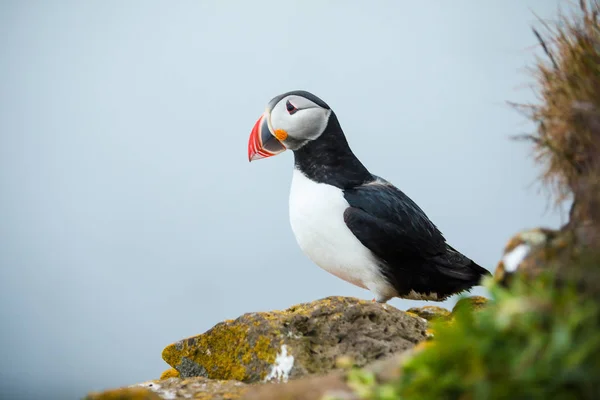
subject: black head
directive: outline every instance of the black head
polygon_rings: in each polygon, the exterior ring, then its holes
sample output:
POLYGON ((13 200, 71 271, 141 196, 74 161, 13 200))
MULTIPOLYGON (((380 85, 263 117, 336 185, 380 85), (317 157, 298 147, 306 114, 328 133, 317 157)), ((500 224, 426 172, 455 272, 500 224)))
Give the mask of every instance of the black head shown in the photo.
POLYGON ((322 99, 306 91, 297 90, 288 92, 274 97, 268 104, 265 111, 255 124, 249 139, 248 156, 251 161, 276 155, 288 149, 294 151, 296 167, 313 179, 341 186, 360 183, 373 179, 369 173, 351 151, 335 113, 322 99))
POLYGON ((316 140, 323 132, 327 126, 332 111, 328 105, 316 96, 308 92, 299 90, 285 93, 274 97, 268 104, 265 111, 256 123, 250 137, 248 151, 250 161, 275 155, 287 149, 296 150, 300 148, 310 141, 316 140))

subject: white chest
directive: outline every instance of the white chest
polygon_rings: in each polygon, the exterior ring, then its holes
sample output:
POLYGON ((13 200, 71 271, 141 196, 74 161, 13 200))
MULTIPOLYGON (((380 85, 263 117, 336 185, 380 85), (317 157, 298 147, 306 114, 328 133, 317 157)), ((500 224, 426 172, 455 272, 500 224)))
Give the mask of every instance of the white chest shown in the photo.
POLYGON ((289 204, 290 222, 298 244, 305 254, 317 265, 340 278, 360 287, 377 292, 389 292, 393 290, 380 274, 377 262, 368 249, 353 235, 344 222, 343 213, 350 206, 345 199, 341 190, 333 186, 312 181, 299 171, 294 169, 290 195, 289 204))

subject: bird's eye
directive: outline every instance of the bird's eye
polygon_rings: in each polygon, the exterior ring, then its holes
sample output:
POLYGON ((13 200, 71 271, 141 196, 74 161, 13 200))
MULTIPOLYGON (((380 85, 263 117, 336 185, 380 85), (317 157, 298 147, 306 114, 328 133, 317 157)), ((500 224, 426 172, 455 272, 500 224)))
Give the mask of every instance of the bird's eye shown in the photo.
POLYGON ((286 109, 290 115, 292 115, 298 111, 298 110, 295 106, 291 104, 289 100, 286 103, 286 109))

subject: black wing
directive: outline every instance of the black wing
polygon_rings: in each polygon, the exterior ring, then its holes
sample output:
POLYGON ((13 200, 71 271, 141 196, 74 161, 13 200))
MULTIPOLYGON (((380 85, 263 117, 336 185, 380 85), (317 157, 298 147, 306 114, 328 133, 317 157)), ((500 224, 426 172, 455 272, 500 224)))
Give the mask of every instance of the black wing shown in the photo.
POLYGON ((385 180, 377 177, 375 181, 353 188, 344 190, 344 196, 350 206, 344 213, 345 223, 362 244, 368 248, 383 262, 384 272, 401 295, 415 289, 416 293, 428 293, 433 292, 446 295, 468 288, 478 283, 480 276, 488 272, 448 245, 442 234, 421 209, 403 192, 385 180))

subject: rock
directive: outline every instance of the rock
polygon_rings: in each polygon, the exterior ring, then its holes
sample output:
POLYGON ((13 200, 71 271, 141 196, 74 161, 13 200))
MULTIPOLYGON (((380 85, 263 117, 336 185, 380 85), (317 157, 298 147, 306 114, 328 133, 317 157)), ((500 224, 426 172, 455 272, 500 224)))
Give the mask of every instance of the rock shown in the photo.
POLYGON ((131 387, 127 388, 122 388, 109 390, 99 393, 91 393, 86 396, 84 400, 162 400, 162 397, 161 397, 152 391, 142 387, 131 387))
POLYGON ((180 373, 181 377, 201 376, 213 379, 236 380, 248 383, 263 381, 285 381, 310 374, 322 374, 336 368, 336 359, 340 356, 347 356, 353 359, 356 366, 363 366, 370 362, 410 348, 426 338, 426 321, 390 306, 352 298, 340 297, 329 297, 314 302, 297 305, 282 311, 248 313, 234 320, 229 320, 218 324, 203 334, 185 339, 167 346, 163 352, 163 359, 180 373))
POLYGON ((176 378, 171 378, 164 380, 147 382, 137 385, 151 390, 162 399, 169 400, 191 399, 200 400, 228 400, 240 398, 249 386, 237 381, 228 381, 212 380, 202 377, 195 377, 186 379, 176 378))
POLYGON ((352 390, 347 384, 343 371, 336 371, 324 376, 311 376, 305 377, 286 383, 265 384, 253 386, 242 398, 242 400, 279 400, 283 399, 304 400, 318 400, 326 398, 327 395, 336 399, 355 399, 355 397, 346 397, 352 394, 352 390))
POLYGON ((94 393, 89 395, 84 400, 181 400, 185 399, 208 400, 226 400, 239 399, 249 386, 237 381, 224 381, 212 380, 201 377, 195 377, 186 379, 172 378, 150 381, 128 387, 110 390, 100 393, 94 393))
POLYGON ((407 310, 407 313, 412 313, 416 315, 429 321, 436 319, 447 319, 451 313, 447 309, 437 306, 425 306, 421 307, 414 307, 407 310))
MULTIPOLYGON (((532 273, 547 265, 548 257, 552 255, 547 251, 553 247, 552 244, 558 236, 558 232, 543 228, 537 228, 520 232, 509 240, 505 247, 503 256, 498 264, 494 273, 494 279, 501 284, 506 286, 510 284, 515 273, 523 271, 532 273)), ((562 247, 562 243, 566 244, 564 239, 556 243, 562 247)))
MULTIPOLYGON (((348 371, 332 371, 326 375, 319 375, 307 376, 284 384, 278 383, 247 385, 237 381, 220 381, 212 380, 202 377, 197 377, 185 379, 171 378, 161 381, 151 381, 140 384, 133 388, 118 389, 110 392, 137 392, 147 394, 151 390, 150 394, 156 396, 148 399, 163 399, 178 400, 182 399, 211 400, 239 399, 248 400, 276 400, 281 399, 318 400, 326 397, 339 399, 358 400, 351 386, 347 382, 348 371)), ((375 362, 365 367, 365 371, 373 373, 378 382, 388 382, 398 378, 401 372, 401 362, 411 354, 410 350, 375 362)), ((113 397, 102 398, 102 400, 111 399, 113 397)), ((122 399, 130 400, 129 396, 122 399)))
MULTIPOLYGON (((303 377, 285 384, 268 384, 251 386, 241 400, 278 400, 283 399, 306 400, 321 400, 325 399, 346 400, 359 400, 350 378, 354 371, 335 371, 323 376, 313 376, 303 377)), ((376 361, 364 367, 365 372, 372 373, 375 380, 379 383, 387 383, 397 380, 402 372, 402 363, 410 357, 415 351, 408 350, 401 353, 395 354, 384 359, 376 361)))
POLYGON ((179 371, 173 368, 169 368, 162 373, 159 379, 162 380, 180 376, 179 371))
POLYGON ((530 283, 545 272, 551 272, 553 284, 561 285, 566 284, 575 284, 580 296, 591 296, 600 300, 600 271, 597 267, 600 257, 600 250, 585 245, 578 241, 577 234, 569 230, 554 231, 547 229, 539 228, 519 233, 514 236, 506 246, 504 255, 497 267, 493 278, 503 286, 509 286, 516 277, 530 283))
POLYGON ((429 340, 423 341, 416 345, 412 350, 416 353, 424 350, 433 345, 433 334, 432 332, 431 337, 429 340))
POLYGON ((456 303, 452 310, 452 314, 463 307, 471 307, 474 311, 479 310, 485 307, 489 300, 482 296, 473 296, 469 297, 463 298, 456 303))
POLYGON ((393 355, 384 359, 376 361, 364 367, 365 371, 373 373, 376 380, 381 383, 389 382, 395 380, 401 376, 403 363, 416 353, 417 349, 421 346, 426 345, 430 341, 423 341, 411 349, 393 355))

